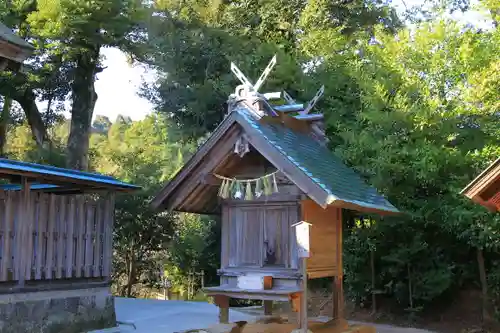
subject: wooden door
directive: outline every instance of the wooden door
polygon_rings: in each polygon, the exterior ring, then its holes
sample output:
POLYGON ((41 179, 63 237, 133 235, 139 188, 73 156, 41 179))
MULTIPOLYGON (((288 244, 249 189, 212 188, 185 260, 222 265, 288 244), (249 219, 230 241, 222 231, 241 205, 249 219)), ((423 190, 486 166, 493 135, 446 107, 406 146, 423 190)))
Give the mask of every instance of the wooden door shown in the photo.
POLYGON ((247 205, 230 206, 223 211, 228 215, 224 220, 228 223, 227 233, 228 237, 227 242, 228 246, 223 246, 223 266, 227 257, 229 267, 268 267, 297 268, 296 260, 290 253, 295 250, 295 239, 291 225, 298 221, 298 204, 287 204, 247 205))
POLYGON ((229 240, 229 266, 232 267, 250 266, 259 267, 261 266, 261 211, 257 208, 259 207, 244 206, 240 207, 233 207, 230 209, 229 230, 230 235, 229 240))
POLYGON ((291 221, 290 206, 269 206, 264 208, 262 216, 263 220, 263 243, 262 254, 263 258, 262 262, 264 267, 268 266, 289 267, 290 258, 289 249, 289 238, 291 221))

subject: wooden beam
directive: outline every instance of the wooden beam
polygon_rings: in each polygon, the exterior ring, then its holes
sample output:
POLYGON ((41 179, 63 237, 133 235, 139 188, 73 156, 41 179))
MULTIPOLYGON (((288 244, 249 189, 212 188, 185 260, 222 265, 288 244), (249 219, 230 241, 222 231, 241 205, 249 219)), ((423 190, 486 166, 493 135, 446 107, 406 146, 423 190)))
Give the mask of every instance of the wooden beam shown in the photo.
POLYGON ((296 119, 306 121, 316 121, 325 119, 323 114, 307 114, 305 115, 298 115, 293 117, 296 119))
POLYGON ((4 40, 0 40, 0 56, 4 57, 11 60, 21 63, 22 62, 26 59, 25 55, 23 51, 20 47, 8 42, 4 40))
POLYGON ((496 195, 496 194, 500 192, 500 174, 499 174, 497 179, 496 180, 491 182, 479 195, 484 201, 488 201, 496 195))
POLYGON ((286 105, 273 106, 276 111, 283 112, 294 112, 303 111, 304 109, 304 104, 294 104, 288 105, 284 104, 286 105))
POLYGON ((222 182, 222 180, 216 177, 212 174, 206 174, 208 175, 204 175, 203 181, 202 179, 203 184, 213 186, 220 186, 222 182))
POLYGON ((500 157, 491 164, 479 175, 460 192, 472 200, 476 196, 487 188, 489 184, 493 183, 493 182, 497 181, 500 176, 500 157))
POLYGON ((217 144, 221 137, 225 135, 229 128, 234 125, 237 112, 233 112, 215 129, 214 133, 210 137, 198 150, 185 165, 166 186, 164 186, 152 201, 151 204, 156 209, 162 206, 169 207, 163 202, 167 201, 172 193, 192 172, 204 158, 207 153, 217 144))
POLYGON ((184 180, 185 184, 179 183, 180 189, 171 202, 167 201, 167 206, 169 210, 175 210, 184 206, 190 202, 185 201, 188 196, 198 185, 203 184, 203 181, 208 174, 218 165, 231 154, 235 143, 240 134, 240 130, 235 128, 232 131, 228 132, 226 136, 221 139, 220 147, 213 145, 211 151, 204 155, 204 159, 206 162, 199 166, 198 170, 193 168, 189 175, 193 178, 185 178, 184 180))

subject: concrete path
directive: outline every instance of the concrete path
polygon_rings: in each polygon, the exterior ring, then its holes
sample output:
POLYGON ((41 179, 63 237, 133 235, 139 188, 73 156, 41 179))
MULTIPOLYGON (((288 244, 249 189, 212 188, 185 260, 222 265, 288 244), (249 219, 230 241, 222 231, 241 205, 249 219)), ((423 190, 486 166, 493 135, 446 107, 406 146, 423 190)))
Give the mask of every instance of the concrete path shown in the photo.
MULTIPOLYGON (((115 300, 115 305, 117 316, 117 320, 121 322, 133 323, 136 329, 128 325, 121 325, 122 331, 129 333, 173 333, 193 329, 197 329, 211 326, 218 323, 218 310, 215 305, 202 302, 170 301, 144 299, 120 298, 118 296, 115 300)), ((229 316, 232 322, 241 320, 250 321, 254 320, 253 316, 231 310, 229 316)))
MULTIPOLYGON (((174 333, 193 329, 208 328, 218 323, 218 308, 214 305, 202 302, 168 301, 145 299, 132 299, 116 297, 115 304, 118 322, 127 323, 126 325, 121 324, 119 330, 115 329, 92 332, 94 333, 174 333)), ((373 324, 369 324, 376 327, 377 333, 434 333, 429 331, 412 328, 404 328, 387 325, 373 324)), ((255 315, 234 310, 230 310, 230 321, 233 322, 243 320, 252 322, 256 319, 255 315)), ((354 324, 363 324, 358 322, 351 322, 354 324)))

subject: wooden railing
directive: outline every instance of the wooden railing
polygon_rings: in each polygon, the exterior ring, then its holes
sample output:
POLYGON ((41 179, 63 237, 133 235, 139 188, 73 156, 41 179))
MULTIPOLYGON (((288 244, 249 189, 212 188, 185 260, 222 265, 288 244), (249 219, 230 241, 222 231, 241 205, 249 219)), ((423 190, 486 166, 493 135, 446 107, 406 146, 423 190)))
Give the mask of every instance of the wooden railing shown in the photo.
POLYGON ((110 194, 99 199, 91 196, 77 195, 61 195, 32 192, 25 193, 21 191, 0 191, 0 282, 11 281, 106 277, 110 276, 112 248, 112 227, 114 216, 114 196, 110 194))

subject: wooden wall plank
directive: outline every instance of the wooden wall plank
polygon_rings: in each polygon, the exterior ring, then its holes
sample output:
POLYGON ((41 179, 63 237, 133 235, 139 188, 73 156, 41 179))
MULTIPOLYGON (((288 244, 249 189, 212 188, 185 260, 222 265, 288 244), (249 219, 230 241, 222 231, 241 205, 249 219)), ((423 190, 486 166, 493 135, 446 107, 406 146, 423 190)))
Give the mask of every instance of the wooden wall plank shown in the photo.
POLYGON ((290 268, 297 269, 301 268, 299 263, 298 252, 298 247, 296 239, 295 227, 292 228, 292 225, 300 221, 299 218, 300 214, 299 209, 300 211, 300 206, 298 205, 289 209, 289 246, 290 264, 290 268))
POLYGON ((310 242, 311 256, 308 260, 307 264, 308 274, 314 278, 334 276, 338 276, 340 262, 339 261, 340 254, 338 252, 339 241, 341 243, 341 234, 338 233, 339 224, 341 224, 339 210, 342 208, 332 207, 328 207, 324 209, 311 200, 303 200, 302 207, 303 219, 312 224, 310 232, 310 242))
POLYGON ((48 217, 49 207, 49 195, 43 193, 39 195, 39 211, 37 228, 36 233, 37 237, 36 248, 35 255, 36 253, 35 264, 35 279, 40 280, 42 277, 42 272, 46 263, 44 261, 46 254, 46 238, 48 217))
POLYGON ((291 215, 290 211, 296 209, 293 207, 287 207, 287 209, 283 209, 281 214, 282 214, 281 218, 282 222, 280 225, 281 229, 281 240, 282 246, 281 244, 283 263, 286 268, 290 268, 290 248, 289 239, 291 220, 291 215))
MULTIPOLYGON (((343 235, 342 230, 343 222, 342 212, 343 212, 341 208, 339 208, 335 211, 337 211, 337 226, 336 224, 337 229, 336 230, 338 242, 337 243, 337 276, 343 277, 343 235)), ((343 290, 341 296, 343 297, 343 290)), ((342 280, 341 283, 342 285, 342 280)))
POLYGON ((20 280, 20 271, 21 273, 20 266, 21 262, 20 260, 21 254, 20 245, 22 240, 20 235, 22 230, 22 225, 24 206, 23 208, 22 201, 23 193, 18 191, 19 195, 16 197, 15 202, 14 225, 13 226, 15 230, 13 240, 13 257, 12 264, 13 262, 12 272, 12 276, 14 280, 20 280))
POLYGON ((57 233, 56 235, 55 229, 57 213, 57 208, 56 201, 57 197, 53 194, 50 194, 48 199, 49 203, 48 217, 48 221, 46 233, 46 251, 45 274, 45 279, 52 279, 53 274, 54 270, 54 246, 55 248, 57 233))
POLYGON ((29 233, 31 214, 31 204, 30 200, 31 196, 29 181, 24 177, 22 180, 22 187, 20 201, 18 206, 20 207, 18 219, 16 225, 18 226, 17 230, 18 232, 16 236, 17 249, 15 261, 17 265, 17 278, 19 286, 23 286, 26 279, 28 255, 30 247, 29 243, 29 233))
POLYGON ((221 224, 222 222, 221 231, 221 268, 225 268, 229 266, 229 236, 230 238, 229 231, 229 209, 227 205, 222 205, 222 219, 221 224))
POLYGON ((78 197, 77 204, 78 202, 77 216, 77 220, 76 218, 77 223, 76 228, 77 229, 76 236, 76 266, 75 277, 81 277, 84 269, 83 265, 84 265, 85 250, 84 247, 84 236, 86 220, 85 217, 86 208, 84 195, 78 197))
POLYGON ((76 209, 76 198, 73 196, 69 198, 69 205, 67 222, 65 252, 66 259, 64 268, 65 270, 65 278, 69 278, 73 277, 74 261, 74 233, 76 209))
POLYGON ((93 238, 94 238, 94 261, 93 276, 98 277, 102 276, 102 263, 101 265, 102 259, 102 231, 104 214, 103 213, 103 203, 100 199, 96 204, 96 216, 95 221, 96 225, 93 238))
POLYGON ((13 222, 15 210, 15 204, 14 195, 12 191, 7 191, 4 196, 5 204, 5 208, 3 218, 4 218, 3 223, 3 231, 4 235, 2 239, 2 264, 0 276, 0 281, 8 281, 9 275, 9 271, 12 267, 12 252, 13 222))
POLYGON ((84 267, 85 265, 84 274, 85 277, 91 277, 94 255, 93 248, 94 250, 93 237, 94 230, 95 224, 95 213, 96 209, 93 201, 88 201, 86 207, 87 211, 86 215, 85 226, 85 254, 84 267))
POLYGON ((66 196, 59 196, 58 205, 58 216, 56 228, 57 240, 57 245, 55 254, 57 262, 56 278, 62 278, 62 274, 64 265, 64 245, 66 235, 67 219, 67 213, 66 215, 68 199, 66 196))
POLYGON ((114 207, 115 197, 114 193, 110 193, 105 202, 105 215, 103 235, 103 276, 110 277, 111 272, 112 258, 112 232, 114 216, 114 207))
POLYGON ((35 262, 36 229, 36 225, 38 217, 39 201, 39 193, 34 192, 30 192, 29 206, 27 210, 26 229, 27 234, 26 235, 27 246, 25 256, 26 254, 25 271, 25 280, 31 280, 33 275, 34 268, 35 262))
POLYGON ((0 190, 0 280, 1 282, 2 268, 2 263, 4 259, 4 240, 6 236, 5 229, 5 218, 7 207, 6 198, 6 194, 4 190, 0 190))
POLYGON ((236 211, 230 208, 228 211, 228 219, 227 217, 228 225, 228 232, 229 244, 228 246, 229 250, 228 255, 228 259, 229 267, 236 267, 237 263, 236 259, 237 251, 237 245, 235 240, 237 239, 237 226, 235 221, 237 217, 236 216, 236 211))

